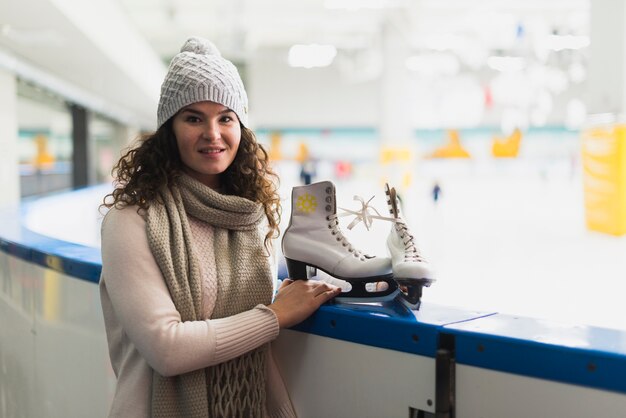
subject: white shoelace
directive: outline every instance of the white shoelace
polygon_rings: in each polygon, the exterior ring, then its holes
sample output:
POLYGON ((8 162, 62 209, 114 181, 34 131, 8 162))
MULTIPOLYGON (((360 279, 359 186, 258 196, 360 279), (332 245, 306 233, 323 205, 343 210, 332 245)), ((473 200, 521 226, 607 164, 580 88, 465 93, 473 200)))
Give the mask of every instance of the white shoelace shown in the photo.
POLYGON ((366 203, 363 198, 355 195, 353 199, 359 201, 361 204, 361 209, 356 211, 350 210, 351 209, 339 208, 345 212, 340 214, 341 217, 353 215, 357 217, 346 227, 350 230, 359 223, 362 222, 368 231, 372 224, 374 219, 378 219, 387 221, 396 222, 395 218, 381 216, 379 212, 374 208, 368 205, 374 197, 373 195, 366 203), (375 214, 370 213, 372 210, 375 214))
MULTIPOLYGON (((341 208, 345 212, 338 215, 333 215, 334 217, 355 216, 355 219, 346 227, 350 230, 359 223, 362 222, 368 231, 374 219, 388 221, 394 223, 396 229, 399 233, 405 248, 405 260, 422 262, 420 253, 415 243, 414 236, 409 231, 405 221, 400 218, 387 217, 381 216, 377 210, 369 205, 375 196, 372 196, 366 203, 363 198, 355 195, 353 199, 361 203, 361 208, 357 211, 341 208)), ((344 241, 345 238, 338 229, 337 230, 344 241)), ((338 228, 338 222, 336 222, 334 228, 338 228)), ((348 243, 351 249, 353 247, 348 243)))

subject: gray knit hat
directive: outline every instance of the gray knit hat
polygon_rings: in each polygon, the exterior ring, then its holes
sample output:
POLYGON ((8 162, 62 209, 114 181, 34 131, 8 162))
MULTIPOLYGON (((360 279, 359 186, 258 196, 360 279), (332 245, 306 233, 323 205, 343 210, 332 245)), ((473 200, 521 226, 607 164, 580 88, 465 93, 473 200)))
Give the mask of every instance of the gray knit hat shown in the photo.
POLYGON ((194 103, 204 101, 212 101, 223 105, 234 111, 243 125, 248 126, 248 99, 243 83, 235 66, 229 61, 222 57, 218 49, 208 40, 197 37, 192 37, 186 41, 181 50, 172 60, 169 66, 168 71, 161 87, 161 93, 157 112, 159 128, 182 108, 194 103))

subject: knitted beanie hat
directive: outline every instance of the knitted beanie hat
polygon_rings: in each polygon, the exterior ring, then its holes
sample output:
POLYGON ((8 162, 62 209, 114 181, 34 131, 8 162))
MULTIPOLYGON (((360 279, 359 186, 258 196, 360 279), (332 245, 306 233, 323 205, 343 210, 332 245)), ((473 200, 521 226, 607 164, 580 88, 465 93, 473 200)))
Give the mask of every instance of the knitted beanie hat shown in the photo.
POLYGON ((235 66, 229 61, 222 57, 216 46, 206 39, 196 37, 192 37, 185 42, 180 51, 172 60, 169 66, 168 71, 161 87, 161 93, 157 112, 159 128, 170 118, 184 107, 197 102, 206 101, 212 101, 223 105, 234 111, 238 117, 242 125, 247 126, 248 122, 248 99, 243 83, 235 66))

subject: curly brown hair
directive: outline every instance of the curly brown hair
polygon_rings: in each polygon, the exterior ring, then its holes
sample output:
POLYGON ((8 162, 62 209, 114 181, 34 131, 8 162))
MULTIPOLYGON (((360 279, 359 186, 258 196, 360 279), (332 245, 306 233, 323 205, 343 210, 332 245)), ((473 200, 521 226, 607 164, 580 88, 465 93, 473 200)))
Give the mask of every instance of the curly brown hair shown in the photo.
MULTIPOLYGON (((170 185, 176 178, 183 174, 184 166, 179 153, 170 119, 155 132, 141 136, 135 146, 128 149, 112 169, 115 189, 104 197, 101 208, 132 206, 145 210, 152 204, 159 204, 158 192, 161 187, 170 185)), ((265 244, 268 248, 272 238, 278 237, 281 212, 280 198, 278 193, 279 177, 270 167, 268 153, 257 141, 253 131, 241 125, 241 139, 237 153, 233 162, 222 175, 222 193, 239 196, 262 204, 269 224, 269 230, 265 237, 265 244)))

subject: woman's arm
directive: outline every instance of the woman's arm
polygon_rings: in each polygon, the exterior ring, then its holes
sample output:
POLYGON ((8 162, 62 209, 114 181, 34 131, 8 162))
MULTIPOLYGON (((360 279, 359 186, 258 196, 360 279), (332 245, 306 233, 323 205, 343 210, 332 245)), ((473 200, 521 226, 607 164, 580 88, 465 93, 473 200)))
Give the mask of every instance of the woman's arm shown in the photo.
POLYGON ((166 284, 148 245, 145 229, 145 221, 136 211, 136 207, 128 207, 120 210, 112 209, 103 222, 102 233, 102 277, 112 304, 115 315, 125 333, 151 367, 164 376, 176 375, 203 368, 229 360, 271 341, 278 335, 279 327, 277 317, 272 310, 260 305, 253 309, 227 318, 183 322, 171 298, 166 284))

